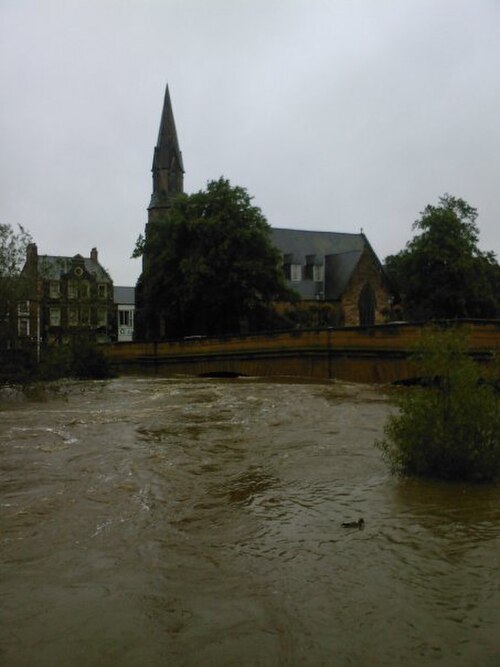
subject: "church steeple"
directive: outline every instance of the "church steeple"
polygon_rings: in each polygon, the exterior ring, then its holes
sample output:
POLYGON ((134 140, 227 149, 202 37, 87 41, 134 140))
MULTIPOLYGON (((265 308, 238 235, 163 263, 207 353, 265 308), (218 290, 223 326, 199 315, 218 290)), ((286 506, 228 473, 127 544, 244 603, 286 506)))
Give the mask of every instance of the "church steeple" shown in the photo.
POLYGON ((153 177, 153 191, 149 207, 149 220, 159 218, 171 204, 171 199, 183 191, 183 177, 184 171, 182 157, 178 142, 168 84, 165 93, 164 102, 157 143, 154 152, 152 169, 153 177))

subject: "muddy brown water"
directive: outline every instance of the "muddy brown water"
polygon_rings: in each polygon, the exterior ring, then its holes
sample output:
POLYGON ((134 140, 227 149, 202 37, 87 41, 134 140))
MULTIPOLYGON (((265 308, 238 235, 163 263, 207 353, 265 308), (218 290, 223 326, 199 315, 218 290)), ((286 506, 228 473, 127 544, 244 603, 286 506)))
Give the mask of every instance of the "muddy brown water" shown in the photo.
POLYGON ((25 398, 11 391, 0 398, 1 579, 0 664, 8 667, 177 666, 332 666, 399 665, 500 666, 499 551, 500 488, 402 480, 391 477, 374 444, 392 407, 381 388, 351 385, 261 381, 241 378, 235 380, 122 378, 104 382, 67 383, 25 398), (365 519, 363 530, 343 528, 341 522, 365 519))

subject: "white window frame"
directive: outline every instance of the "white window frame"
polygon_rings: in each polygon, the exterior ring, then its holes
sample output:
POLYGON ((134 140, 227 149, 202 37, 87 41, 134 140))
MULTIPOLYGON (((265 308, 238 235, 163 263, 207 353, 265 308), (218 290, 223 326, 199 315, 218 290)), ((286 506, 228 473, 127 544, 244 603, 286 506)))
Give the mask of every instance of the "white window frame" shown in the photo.
POLYGON ((27 300, 18 303, 18 315, 21 316, 29 316, 30 312, 30 304, 29 300, 27 300))
POLYGON ((68 299, 72 299, 73 300, 78 298, 78 286, 75 280, 68 280, 68 299))
POLYGON ((322 265, 313 265, 313 281, 318 282, 323 282, 324 278, 324 266, 322 265))
POLYGON ((26 317, 23 317, 18 319, 18 335, 21 337, 28 337, 30 334, 30 319, 26 317))
POLYGON ((79 323, 79 319, 78 315, 79 315, 77 306, 69 306, 68 309, 68 326, 71 327, 77 327, 79 323))
POLYGON ((50 281, 49 286, 49 297, 52 299, 59 299, 60 297, 60 282, 58 281, 50 281))
POLYGON ((97 310, 97 326, 100 327, 106 327, 108 323, 108 316, 107 309, 104 307, 99 307, 97 310))
POLYGON ((119 326, 128 327, 133 327, 133 316, 134 312, 133 309, 119 309, 118 313, 119 317, 119 326))
POLYGON ((291 282, 298 282, 302 281, 302 266, 299 264, 291 264, 290 267, 290 278, 291 282))
POLYGON ((85 280, 80 283, 80 298, 86 299, 89 298, 90 292, 90 286, 89 281, 85 280))
POLYGON ((53 307, 49 308, 49 320, 50 326, 57 327, 61 326, 61 309, 58 307, 53 307))

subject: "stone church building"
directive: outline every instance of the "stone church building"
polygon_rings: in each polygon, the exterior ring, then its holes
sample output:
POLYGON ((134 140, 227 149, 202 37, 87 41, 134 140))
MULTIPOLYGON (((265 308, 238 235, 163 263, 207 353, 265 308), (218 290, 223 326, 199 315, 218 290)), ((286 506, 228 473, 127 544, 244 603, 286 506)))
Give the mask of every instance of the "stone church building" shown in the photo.
MULTIPOLYGON (((390 287, 380 262, 367 239, 363 233, 345 233, 272 228, 272 240, 282 256, 284 273, 288 284, 300 297, 298 304, 276 304, 276 310, 281 313, 293 313, 298 326, 330 325, 345 326, 367 326, 385 322, 391 310, 392 299, 390 287)), ((167 85, 157 142, 154 152, 152 169, 153 181, 153 191, 148 210, 148 220, 145 231, 147 237, 150 224, 164 218, 174 197, 183 192, 184 167, 176 130, 169 90, 167 85)), ((168 337, 168 324, 157 314, 157 324, 152 324, 145 315, 142 293, 142 276, 138 281, 136 294, 137 298, 136 318, 138 338, 153 339, 168 337)), ((143 267, 148 258, 143 256, 143 267)))

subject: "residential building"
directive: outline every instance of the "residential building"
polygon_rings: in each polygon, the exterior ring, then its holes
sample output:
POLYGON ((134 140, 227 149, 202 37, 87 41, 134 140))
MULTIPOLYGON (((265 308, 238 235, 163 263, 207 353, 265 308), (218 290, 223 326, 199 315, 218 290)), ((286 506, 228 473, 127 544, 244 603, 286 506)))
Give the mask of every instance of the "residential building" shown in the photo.
POLYGON ((116 339, 116 318, 113 297, 113 283, 111 277, 98 261, 98 251, 93 247, 88 258, 78 254, 72 257, 45 255, 39 255, 36 244, 32 243, 28 245, 26 261, 20 277, 27 282, 29 298, 18 307, 19 337, 49 344, 66 343, 81 336, 88 337, 98 343, 110 341, 116 339))

